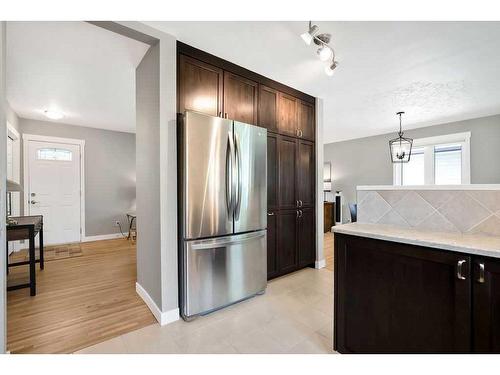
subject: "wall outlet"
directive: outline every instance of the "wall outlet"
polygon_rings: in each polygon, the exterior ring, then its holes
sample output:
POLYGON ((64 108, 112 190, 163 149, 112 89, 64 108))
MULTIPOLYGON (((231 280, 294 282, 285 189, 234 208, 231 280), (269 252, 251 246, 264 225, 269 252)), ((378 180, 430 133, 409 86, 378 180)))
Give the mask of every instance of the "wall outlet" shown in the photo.
POLYGON ((118 220, 114 222, 114 226, 117 227, 121 226, 120 225, 120 220, 119 222, 118 220))

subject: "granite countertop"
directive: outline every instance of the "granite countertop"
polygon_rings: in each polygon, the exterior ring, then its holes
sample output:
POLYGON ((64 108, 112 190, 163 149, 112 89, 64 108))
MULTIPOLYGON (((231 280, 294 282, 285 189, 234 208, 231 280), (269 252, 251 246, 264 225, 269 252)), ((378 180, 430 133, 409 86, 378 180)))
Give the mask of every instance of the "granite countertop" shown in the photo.
POLYGON ((466 234, 450 232, 441 232, 425 230, 420 230, 389 225, 381 224, 350 223, 350 224, 337 225, 333 229, 334 233, 340 233, 370 238, 423 246, 428 247, 471 254, 500 258, 500 237, 474 234, 466 234))

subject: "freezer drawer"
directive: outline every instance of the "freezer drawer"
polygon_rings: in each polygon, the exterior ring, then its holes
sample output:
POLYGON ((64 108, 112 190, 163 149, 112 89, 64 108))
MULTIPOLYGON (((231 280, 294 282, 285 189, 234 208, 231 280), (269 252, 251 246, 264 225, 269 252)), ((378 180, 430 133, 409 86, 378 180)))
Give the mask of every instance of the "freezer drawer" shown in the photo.
POLYGON ((185 241, 183 249, 183 266, 182 317, 188 318, 220 308, 251 296, 265 290, 267 282, 266 230, 214 239, 185 241))

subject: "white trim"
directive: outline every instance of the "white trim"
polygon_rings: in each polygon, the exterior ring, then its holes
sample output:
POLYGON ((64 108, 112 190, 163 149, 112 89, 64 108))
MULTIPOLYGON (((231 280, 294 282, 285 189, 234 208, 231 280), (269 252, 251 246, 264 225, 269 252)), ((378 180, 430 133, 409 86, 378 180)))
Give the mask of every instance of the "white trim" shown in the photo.
MULTIPOLYGON (((435 181, 435 170, 434 148, 433 146, 441 144, 460 143, 462 148, 461 167, 461 184, 470 184, 470 144, 471 132, 461 132, 463 133, 458 133, 415 139, 413 141, 413 148, 424 148, 424 183, 427 185, 432 185, 435 181)), ((394 163, 393 166, 393 183, 398 186, 402 185, 402 170, 403 164, 394 163)))
POLYGON ((460 185, 419 185, 409 186, 387 185, 363 185, 357 186, 357 191, 364 191, 387 190, 483 190, 487 191, 494 190, 500 190, 500 184, 464 184, 460 185))
MULTIPOLYGON (((9 121, 7 121, 7 137, 13 140, 13 144, 12 155, 13 171, 14 177, 11 179, 20 184, 21 180, 21 140, 19 132, 17 131, 9 121)), ((10 241, 9 244, 8 254, 19 251, 23 248, 21 241, 10 241)), ((13 204, 15 211, 13 211, 13 216, 21 216, 22 214, 20 205, 20 201, 15 202, 14 199, 13 204)), ((18 194, 20 195, 19 199, 21 199, 21 192, 18 194)))
POLYGON ((324 259, 323 259, 315 261, 315 268, 317 269, 321 269, 325 267, 326 267, 326 260, 324 259))
POLYGON ((85 162, 85 140, 81 139, 65 138, 48 136, 29 134, 23 134, 23 146, 24 190, 24 213, 26 216, 27 212, 26 207, 29 200, 28 194, 29 188, 29 171, 28 164, 29 166, 28 153, 28 146, 27 142, 32 141, 71 144, 79 146, 80 150, 80 226, 80 241, 85 238, 85 162))
POLYGON ((7 121, 7 136, 14 140, 18 140, 20 139, 20 135, 18 131, 12 126, 10 122, 7 121))
POLYGON ((151 311, 160 325, 165 325, 171 323, 180 319, 179 310, 178 308, 173 309, 165 312, 162 312, 151 297, 143 287, 136 281, 136 290, 137 294, 141 297, 151 311))
POLYGON ((114 239, 127 237, 129 233, 124 233, 123 235, 120 233, 114 233, 110 234, 89 236, 82 237, 81 242, 90 242, 97 241, 114 239))

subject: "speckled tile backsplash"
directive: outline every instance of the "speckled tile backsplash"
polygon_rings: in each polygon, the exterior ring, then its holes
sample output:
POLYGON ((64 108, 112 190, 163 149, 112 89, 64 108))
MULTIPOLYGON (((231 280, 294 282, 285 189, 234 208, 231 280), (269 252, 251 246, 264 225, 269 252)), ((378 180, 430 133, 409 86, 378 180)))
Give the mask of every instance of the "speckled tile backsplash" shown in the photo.
POLYGON ((357 190, 358 212, 358 222, 367 223, 389 224, 420 229, 482 234, 500 236, 500 190, 357 190))

